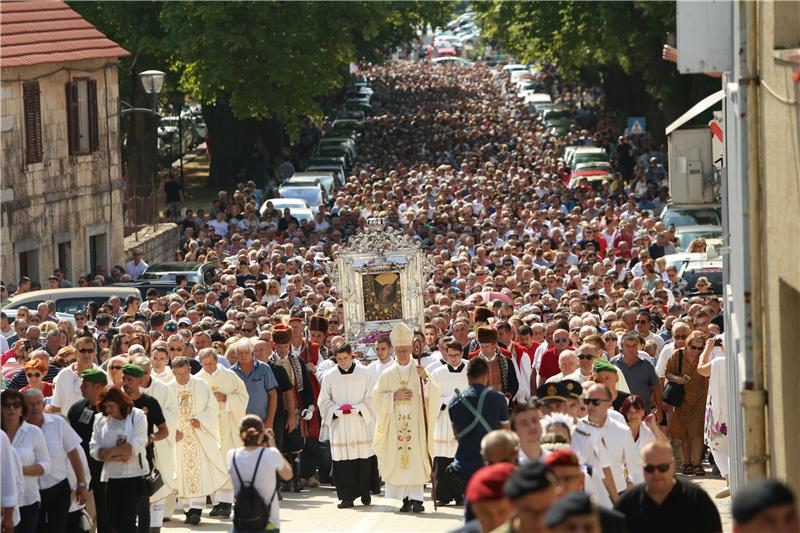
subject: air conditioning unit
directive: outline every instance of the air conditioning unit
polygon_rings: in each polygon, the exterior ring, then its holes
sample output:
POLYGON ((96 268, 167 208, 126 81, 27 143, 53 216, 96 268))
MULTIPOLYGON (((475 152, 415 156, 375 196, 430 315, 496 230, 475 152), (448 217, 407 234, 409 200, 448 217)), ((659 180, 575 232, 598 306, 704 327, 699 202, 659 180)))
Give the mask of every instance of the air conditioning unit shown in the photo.
POLYGON ((694 204, 713 203, 714 197, 711 133, 708 127, 677 129, 672 132, 668 136, 669 178, 670 195, 674 204, 694 204))

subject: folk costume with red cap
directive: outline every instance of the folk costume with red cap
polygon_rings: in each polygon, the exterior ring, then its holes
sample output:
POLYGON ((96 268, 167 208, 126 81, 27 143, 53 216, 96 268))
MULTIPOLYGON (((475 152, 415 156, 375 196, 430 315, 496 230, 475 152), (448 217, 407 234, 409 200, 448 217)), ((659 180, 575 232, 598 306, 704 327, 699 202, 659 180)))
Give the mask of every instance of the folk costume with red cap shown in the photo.
POLYGON ((509 351, 497 346, 498 335, 496 329, 492 327, 479 327, 477 333, 478 349, 469 353, 469 360, 479 356, 485 359, 489 365, 489 385, 495 390, 502 393, 510 400, 516 395, 519 388, 518 380, 509 351), (487 356, 482 350, 479 344, 495 344, 493 355, 487 356))

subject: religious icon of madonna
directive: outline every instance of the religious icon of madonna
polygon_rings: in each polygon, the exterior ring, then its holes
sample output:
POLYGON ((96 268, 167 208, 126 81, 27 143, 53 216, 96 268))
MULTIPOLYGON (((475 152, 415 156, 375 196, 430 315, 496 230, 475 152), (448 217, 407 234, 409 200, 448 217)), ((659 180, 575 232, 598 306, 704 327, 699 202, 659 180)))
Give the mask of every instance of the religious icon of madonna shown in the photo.
POLYGON ((362 284, 364 299, 365 322, 374 321, 402 319, 402 303, 400 283, 400 275, 396 272, 386 272, 374 274, 366 274, 362 276, 362 284))

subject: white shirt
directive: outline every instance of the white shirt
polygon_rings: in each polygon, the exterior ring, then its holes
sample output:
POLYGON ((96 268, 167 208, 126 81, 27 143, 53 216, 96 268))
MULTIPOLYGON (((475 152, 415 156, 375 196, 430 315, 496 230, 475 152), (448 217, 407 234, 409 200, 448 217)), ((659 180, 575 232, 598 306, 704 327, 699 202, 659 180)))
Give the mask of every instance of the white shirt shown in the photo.
POLYGON ((104 448, 111 448, 124 443, 130 444, 132 449, 132 457, 126 462, 104 462, 101 477, 103 482, 113 479, 137 477, 147 473, 149 468, 145 454, 148 439, 146 417, 143 411, 134 407, 125 419, 121 420, 98 413, 95 417, 92 435, 89 446, 91 456, 100 462, 100 450, 104 448))
MULTIPOLYGON (((613 475, 615 484, 618 491, 626 490, 626 471, 635 485, 644 482, 643 469, 640 452, 634 441, 629 427, 609 416, 602 427, 598 428, 586 423, 583 427, 599 434, 606 449, 610 463, 610 468, 613 475)), ((586 421, 586 417, 580 420, 586 421)))
POLYGON ((68 472, 72 467, 67 454, 81 446, 81 439, 78 435, 69 425, 65 418, 58 415, 49 414, 45 413, 41 429, 44 435, 50 457, 50 467, 43 476, 38 477, 40 491, 52 487, 68 478, 68 472))
POLYGON ((131 276, 132 280, 137 280, 144 272, 149 266, 146 262, 141 260, 137 265, 133 260, 126 263, 125 270, 127 274, 131 276))
POLYGON ((19 514, 19 495, 22 484, 22 479, 21 465, 18 455, 11 445, 5 431, 0 431, 0 505, 4 508, 13 508, 12 526, 18 524, 20 519, 19 514))
POLYGON ((279 501, 276 494, 276 474, 283 464, 283 457, 276 448, 267 448, 255 447, 253 448, 240 448, 229 450, 227 457, 227 464, 235 494, 239 492, 243 480, 248 483, 252 480, 259 454, 263 449, 263 454, 255 476, 254 486, 264 501, 270 508, 270 515, 269 522, 276 528, 280 528, 279 509, 279 501), (233 465, 234 456, 241 480, 233 465))
MULTIPOLYGON (((17 431, 11 444, 18 454, 22 466, 41 465, 46 473, 50 466, 50 457, 44 435, 39 428, 27 422, 23 422, 17 431)), ((18 496, 20 508, 41 501, 38 480, 39 476, 29 476, 23 474, 24 482, 24 492, 18 496)))
MULTIPOLYGON (((53 380, 54 389, 52 399, 52 406, 59 408, 61 414, 66 415, 72 405, 84 399, 80 389, 82 379, 75 369, 77 363, 73 363, 60 371, 53 380)), ((93 368, 100 368, 93 364, 93 368)))

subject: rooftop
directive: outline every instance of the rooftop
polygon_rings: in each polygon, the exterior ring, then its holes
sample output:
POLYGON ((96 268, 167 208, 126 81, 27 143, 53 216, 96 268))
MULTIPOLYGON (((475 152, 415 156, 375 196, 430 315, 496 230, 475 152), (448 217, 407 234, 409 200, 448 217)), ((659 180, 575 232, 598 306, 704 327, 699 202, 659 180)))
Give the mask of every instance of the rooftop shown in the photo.
POLYGON ((5 0, 0 3, 0 67, 15 67, 103 58, 116 58, 130 55, 128 51, 109 39, 65 3, 59 0, 41 1, 27 1, 5 0))

